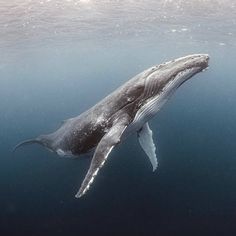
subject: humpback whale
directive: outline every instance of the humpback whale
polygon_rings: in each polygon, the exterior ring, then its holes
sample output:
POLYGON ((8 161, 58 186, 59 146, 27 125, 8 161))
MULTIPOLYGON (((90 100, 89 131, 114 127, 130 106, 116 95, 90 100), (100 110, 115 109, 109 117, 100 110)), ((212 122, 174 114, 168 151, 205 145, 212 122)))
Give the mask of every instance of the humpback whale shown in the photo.
POLYGON ((209 55, 205 54, 194 54, 183 57, 161 64, 153 66, 137 75, 128 81, 88 110, 76 117, 66 120, 59 129, 52 133, 44 135, 39 135, 37 138, 24 141, 15 146, 14 151, 19 147, 28 144, 37 143, 56 153, 61 156, 76 156, 93 151, 93 155, 90 166, 78 192, 75 196, 78 198, 82 196, 88 191, 96 176, 108 157, 113 148, 128 136, 133 133, 137 133, 138 140, 142 148, 149 158, 154 172, 159 164, 156 155, 156 148, 152 136, 152 131, 147 123, 160 109, 176 90, 181 85, 196 74, 203 71, 208 68, 209 55))

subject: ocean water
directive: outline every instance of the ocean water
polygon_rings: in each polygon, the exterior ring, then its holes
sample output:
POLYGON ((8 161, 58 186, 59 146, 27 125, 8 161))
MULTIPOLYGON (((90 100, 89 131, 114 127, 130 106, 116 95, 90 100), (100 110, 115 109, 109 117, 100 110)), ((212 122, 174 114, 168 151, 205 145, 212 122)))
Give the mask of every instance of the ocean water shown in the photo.
POLYGON ((25 0, 0 1, 0 172, 0 235, 23 235, 27 236, 52 235, 136 235, 156 236, 189 235, 236 235, 236 71, 236 3, 232 0, 162 0, 158 1, 150 0, 139 1, 129 0, 43 0, 39 1, 25 0), (130 78, 150 66, 192 53, 210 53, 210 68, 205 72, 199 74, 181 86, 170 100, 150 123, 158 149, 159 167, 154 174, 148 159, 140 147, 135 134, 115 148, 87 194, 79 200, 74 197, 89 167, 90 159, 84 157, 74 160, 61 158, 37 145, 28 146, 21 149, 13 156, 11 150, 20 141, 53 131, 60 126, 62 120, 75 116, 89 108, 130 78))

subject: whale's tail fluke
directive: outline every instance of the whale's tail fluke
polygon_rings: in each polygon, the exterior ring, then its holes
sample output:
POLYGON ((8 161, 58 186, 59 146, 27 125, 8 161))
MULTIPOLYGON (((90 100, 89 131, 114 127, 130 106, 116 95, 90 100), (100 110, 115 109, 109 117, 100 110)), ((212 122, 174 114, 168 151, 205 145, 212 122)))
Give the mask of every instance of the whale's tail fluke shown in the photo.
POLYGON ((33 139, 29 139, 19 143, 14 147, 12 151, 13 151, 14 154, 15 152, 18 148, 26 145, 35 144, 39 144, 48 149, 51 151, 53 151, 52 146, 51 148, 52 140, 50 136, 51 135, 39 135, 39 136, 33 139))
POLYGON ((14 150, 12 150, 14 154, 15 152, 18 148, 26 145, 35 144, 35 143, 38 144, 43 145, 43 143, 38 139, 30 139, 26 140, 17 144, 13 149, 14 150))

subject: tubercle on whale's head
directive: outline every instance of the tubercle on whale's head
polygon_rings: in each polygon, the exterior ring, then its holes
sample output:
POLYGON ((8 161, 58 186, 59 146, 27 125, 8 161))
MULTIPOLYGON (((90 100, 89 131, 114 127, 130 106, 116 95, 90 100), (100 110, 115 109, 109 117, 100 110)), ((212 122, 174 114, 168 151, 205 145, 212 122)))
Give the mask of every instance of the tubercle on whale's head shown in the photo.
POLYGON ((210 58, 208 54, 195 54, 187 56, 178 59, 172 62, 173 69, 177 70, 181 70, 183 71, 187 69, 192 69, 197 68, 200 70, 197 72, 200 72, 204 70, 208 67, 209 62, 209 58, 210 58))

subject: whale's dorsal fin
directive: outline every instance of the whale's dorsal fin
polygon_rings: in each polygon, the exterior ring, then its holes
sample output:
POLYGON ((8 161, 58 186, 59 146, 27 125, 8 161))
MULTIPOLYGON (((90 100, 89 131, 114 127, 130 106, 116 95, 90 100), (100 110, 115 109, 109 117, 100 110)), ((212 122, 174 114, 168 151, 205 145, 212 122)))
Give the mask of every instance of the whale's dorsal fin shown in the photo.
POLYGON ((152 131, 149 127, 148 123, 145 123, 141 129, 139 130, 138 135, 139 142, 142 148, 145 152, 149 158, 153 168, 153 171, 155 171, 158 165, 158 163, 156 155, 156 149, 155 145, 153 141, 152 135, 152 131))
POLYGON ((95 151, 91 162, 90 167, 86 175, 78 192, 75 197, 78 198, 84 195, 87 191, 92 183, 98 172, 105 162, 108 156, 116 144, 117 145, 120 141, 120 139, 124 131, 129 123, 129 118, 127 115, 123 115, 116 120, 113 125, 110 129, 103 137, 100 141, 95 151))

